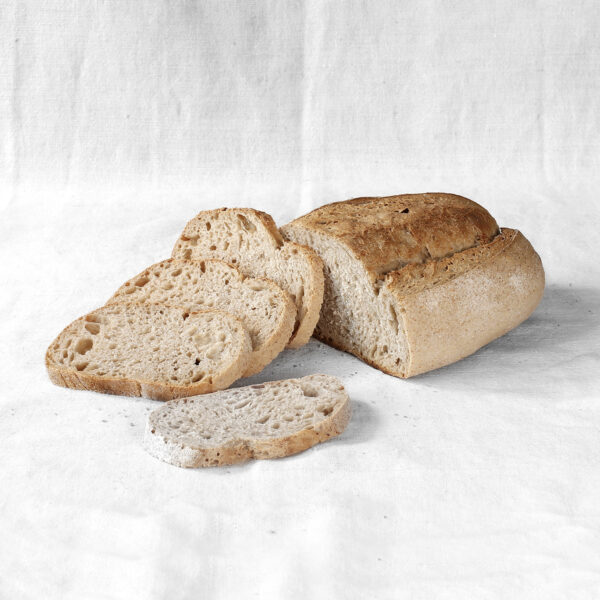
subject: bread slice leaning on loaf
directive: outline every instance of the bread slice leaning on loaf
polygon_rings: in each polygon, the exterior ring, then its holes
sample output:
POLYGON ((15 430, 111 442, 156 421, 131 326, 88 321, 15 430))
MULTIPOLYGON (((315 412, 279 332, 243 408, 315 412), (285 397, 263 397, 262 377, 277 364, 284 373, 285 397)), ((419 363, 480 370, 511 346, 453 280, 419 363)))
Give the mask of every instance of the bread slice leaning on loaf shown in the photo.
POLYGON ((318 321, 323 295, 323 264, 315 252, 301 245, 284 241, 272 218, 268 214, 252 209, 245 208, 231 209, 223 208, 201 212, 186 225, 172 252, 172 258, 200 260, 207 258, 217 258, 234 265, 243 273, 250 276, 268 278, 290 293, 297 311, 293 333, 288 343, 289 348, 297 348, 308 342, 318 321))
POLYGON ((287 293, 270 280, 245 277, 235 268, 220 260, 212 259, 201 261, 169 259, 153 265, 122 285, 107 303, 139 301, 157 303, 181 307, 190 312, 211 308, 225 310, 241 320, 250 335, 252 346, 252 354, 244 376, 248 376, 259 372, 283 350, 292 333, 296 312, 295 306, 287 293))
POLYGON ((229 465, 253 458, 262 459, 282 457, 297 453, 342 433, 349 422, 351 411, 348 395, 340 381, 335 377, 318 374, 296 379, 278 381, 234 389, 198 397, 174 400, 155 410, 149 415, 144 442, 146 450, 156 458, 180 467, 203 467, 229 465))
POLYGON ((512 229, 499 229, 497 223, 485 209, 471 200, 451 194, 433 193, 375 198, 361 198, 325 205, 282 227, 285 238, 313 247, 325 264, 325 291, 321 316, 315 332, 316 337, 333 346, 352 353, 385 372, 401 377, 409 377, 456 362, 515 327, 531 314, 541 299, 544 287, 544 273, 540 258, 522 234, 512 229))
POLYGON ((78 319, 65 328, 49 347, 46 356, 46 366, 52 383, 66 387, 130 396, 141 396, 158 400, 168 400, 184 396, 207 393, 226 388, 245 373, 251 353, 250 337, 240 320, 226 312, 213 310, 190 313, 181 308, 145 303, 116 303, 96 310, 78 319))

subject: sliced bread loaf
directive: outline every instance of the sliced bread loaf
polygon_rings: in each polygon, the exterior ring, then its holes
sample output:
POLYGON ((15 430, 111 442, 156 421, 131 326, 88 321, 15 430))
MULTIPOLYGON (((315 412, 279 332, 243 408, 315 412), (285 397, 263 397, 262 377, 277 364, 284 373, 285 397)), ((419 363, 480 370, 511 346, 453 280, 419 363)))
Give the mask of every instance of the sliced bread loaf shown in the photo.
POLYGON ((339 435, 346 427, 351 415, 350 403, 344 387, 337 378, 327 375, 313 375, 302 378, 278 381, 234 389, 198 397, 174 400, 153 411, 148 418, 144 442, 147 451, 157 458, 180 467, 202 467, 228 465, 245 461, 251 458, 262 459, 288 456, 339 435))
POLYGON ((201 212, 186 225, 172 252, 172 257, 179 259, 193 259, 218 258, 236 266, 246 275, 269 278, 290 294, 297 310, 293 334, 288 344, 292 348, 300 347, 308 341, 318 320, 323 296, 323 271, 322 262, 314 251, 301 245, 284 241, 273 220, 268 214, 248 208, 230 209, 226 208, 201 212))
POLYGON ((539 256, 520 232, 509 229, 499 230, 497 223, 484 208, 468 199, 450 194, 419 194, 374 198, 360 198, 323 206, 283 227, 282 232, 286 238, 313 247, 325 264, 325 287, 323 307, 315 335, 327 343, 352 353, 387 373, 402 377, 410 377, 457 361, 515 327, 531 314, 541 299, 544 287, 544 272, 539 256))
POLYGON ((98 309, 78 319, 65 328, 50 346, 46 354, 46 365, 51 381, 60 386, 131 396, 143 396, 158 400, 166 400, 194 394, 202 394, 226 388, 245 372, 251 353, 250 337, 240 320, 226 312, 214 310, 190 313, 181 308, 146 303, 116 303, 98 309))
POLYGON ((169 259, 153 265, 122 285, 108 302, 139 301, 179 306, 190 312, 210 308, 224 310, 233 314, 241 320, 250 335, 252 343, 252 352, 249 364, 244 375, 248 376, 259 372, 283 350, 292 333, 296 312, 295 307, 288 294, 271 281, 266 279, 247 278, 235 268, 220 260, 212 259, 197 261, 169 259))

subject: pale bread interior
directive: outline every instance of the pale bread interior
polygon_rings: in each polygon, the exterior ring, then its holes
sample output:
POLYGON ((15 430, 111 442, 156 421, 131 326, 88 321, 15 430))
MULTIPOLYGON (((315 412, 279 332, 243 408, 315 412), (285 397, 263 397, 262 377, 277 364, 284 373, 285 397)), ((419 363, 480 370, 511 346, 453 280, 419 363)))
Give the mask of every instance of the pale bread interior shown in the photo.
POLYGON ((230 314, 220 311, 208 311, 191 313, 179 308, 153 304, 132 303, 126 304, 117 303, 103 307, 75 321, 65 328, 48 349, 46 361, 48 367, 63 372, 68 379, 68 371, 92 378, 96 387, 101 386, 103 380, 130 380, 184 388, 202 384, 211 389, 226 387, 241 375, 247 364, 250 347, 249 337, 241 322, 230 314))
POLYGON ((253 277, 267 277, 289 293, 296 307, 297 312, 293 335, 289 343, 289 347, 299 347, 309 340, 319 316, 323 293, 323 277, 321 260, 312 250, 284 241, 270 216, 251 209, 224 209, 201 212, 186 225, 172 252, 173 258, 200 260, 207 258, 218 258, 236 266, 244 273, 253 277))
POLYGON ((235 268, 220 260, 212 259, 201 261, 169 259, 153 265, 121 286, 107 303, 136 301, 151 302, 183 307, 189 312, 214 308, 232 313, 242 321, 251 338, 253 352, 245 376, 260 372, 284 348, 292 332, 295 316, 295 308, 288 294, 271 281, 265 279, 247 278, 235 268))
POLYGON ((345 427, 349 418, 349 400, 342 384, 337 378, 327 375, 312 375, 299 379, 278 381, 218 392, 208 395, 171 401, 152 412, 148 419, 145 444, 150 453, 163 460, 179 466, 210 466, 238 462, 251 458, 266 458, 287 455, 339 434, 345 427))

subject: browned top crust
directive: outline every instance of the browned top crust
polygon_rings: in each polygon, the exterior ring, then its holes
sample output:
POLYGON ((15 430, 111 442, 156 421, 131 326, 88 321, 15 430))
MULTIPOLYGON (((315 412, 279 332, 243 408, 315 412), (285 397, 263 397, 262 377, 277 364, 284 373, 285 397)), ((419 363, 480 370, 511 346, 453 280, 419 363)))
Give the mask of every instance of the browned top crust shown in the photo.
POLYGON ((388 272, 397 270, 410 263, 422 263, 431 259, 439 259, 478 245, 488 243, 500 232, 495 219, 480 205, 466 198, 457 195, 442 193, 426 193, 378 197, 359 198, 329 204, 316 209, 293 222, 307 229, 320 232, 340 240, 364 265, 372 280, 380 278, 388 272))

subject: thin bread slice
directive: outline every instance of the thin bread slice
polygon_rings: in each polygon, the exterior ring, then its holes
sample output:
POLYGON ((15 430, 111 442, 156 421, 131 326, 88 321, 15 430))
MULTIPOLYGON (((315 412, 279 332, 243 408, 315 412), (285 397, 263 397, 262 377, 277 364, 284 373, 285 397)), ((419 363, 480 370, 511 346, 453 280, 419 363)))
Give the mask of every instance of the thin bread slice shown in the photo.
POLYGON ((349 398, 342 384, 337 378, 328 375, 318 374, 301 378, 278 381, 238 388, 203 396, 172 401, 155 410, 149 415, 144 440, 146 450, 156 458, 180 467, 204 467, 229 465, 253 458, 262 459, 282 457, 297 453, 342 433, 348 424, 351 414, 349 398))
POLYGON ((401 377, 409 377, 447 365, 466 356, 520 324, 531 314, 541 299, 544 288, 544 272, 540 258, 525 237, 515 229, 500 228, 490 214, 475 202, 453 194, 433 193, 348 200, 323 206, 281 228, 283 235, 290 240, 309 245, 319 253, 325 264, 325 289, 323 305, 315 336, 333 346, 352 353, 385 372, 401 377))
POLYGON ((252 346, 252 355, 244 376, 248 376, 259 372, 283 350, 293 330, 296 311, 288 293, 271 281, 263 278, 247 278, 234 267, 220 260, 210 259, 199 261, 169 259, 153 265, 122 285, 107 303, 137 301, 157 303, 182 307, 190 312, 210 308, 225 310, 241 320, 250 335, 252 346))
POLYGON ((130 396, 141 396, 158 400, 168 400, 194 394, 203 394, 226 388, 245 372, 251 353, 250 337, 240 320, 227 312, 214 310, 189 313, 181 308, 145 303, 116 303, 98 309, 76 320, 64 329, 49 347, 46 356, 46 365, 51 381, 59 386, 130 396))
POLYGON ((254 277, 265 277, 273 281, 290 294, 297 310, 293 334, 288 343, 289 348, 297 348, 308 342, 318 320, 323 297, 323 265, 317 254, 311 249, 301 245, 284 241, 272 218, 267 214, 253 209, 243 208, 231 209, 224 208, 201 212, 186 225, 172 252, 172 258, 190 259, 218 258, 236 266, 245 274, 254 277))

